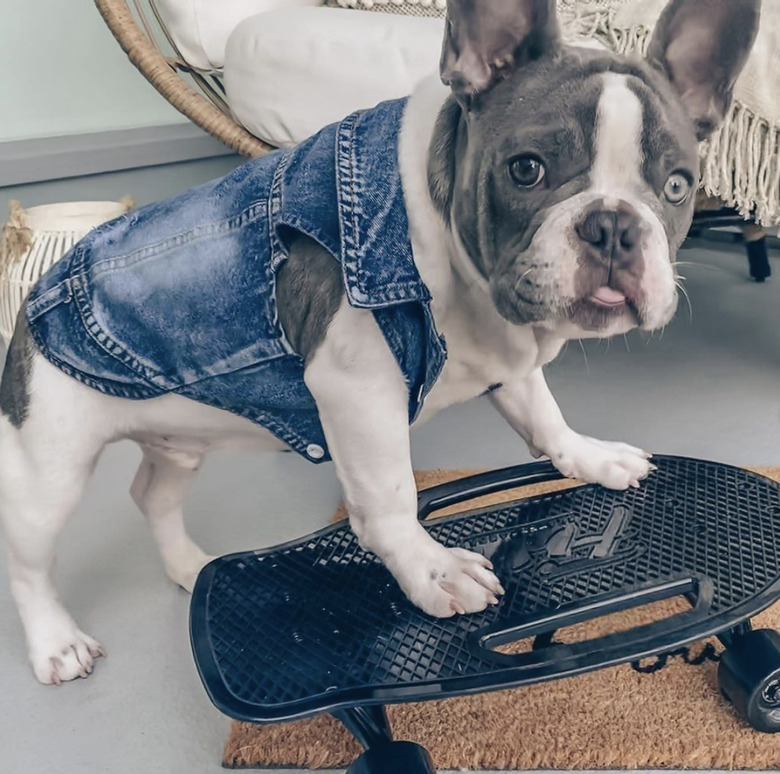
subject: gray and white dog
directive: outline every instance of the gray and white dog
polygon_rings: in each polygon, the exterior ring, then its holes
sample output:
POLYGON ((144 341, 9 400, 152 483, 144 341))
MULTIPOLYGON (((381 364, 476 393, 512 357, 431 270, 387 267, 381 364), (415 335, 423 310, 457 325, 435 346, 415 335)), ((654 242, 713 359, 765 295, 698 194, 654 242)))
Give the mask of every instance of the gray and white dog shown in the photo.
MULTIPOLYGON (((671 0, 656 29, 645 61, 562 44, 553 0, 450 0, 440 77, 423 81, 408 101, 401 126, 398 160, 415 266, 430 294, 435 327, 447 342, 447 359, 423 405, 421 421, 447 406, 486 394, 535 455, 548 455, 563 474, 616 489, 635 487, 653 470, 648 454, 631 446, 584 437, 568 427, 546 385, 542 369, 570 338, 611 336, 638 327, 648 331, 668 324, 678 306, 674 257, 690 225, 698 170, 697 143, 721 122, 757 30, 760 0, 671 0)), ((105 444, 128 437, 138 442, 145 453, 131 493, 150 523, 169 576, 188 591, 208 557, 185 533, 181 503, 206 451, 228 447, 284 449, 277 436, 248 419, 175 393, 137 401, 104 394, 67 375, 42 355, 22 315, 10 348, 0 391, 0 507, 7 534, 12 591, 22 620, 34 674, 44 684, 88 676, 102 647, 81 631, 58 599, 51 576, 56 537, 76 504, 105 444)), ((416 519, 416 494, 409 449, 409 388, 372 311, 350 303, 338 263, 317 241, 294 237, 276 287, 279 321, 305 365, 304 381, 313 398, 343 488, 351 524, 362 545, 381 558, 412 602, 434 617, 470 613, 496 603, 503 590, 484 556, 437 544, 416 519)))

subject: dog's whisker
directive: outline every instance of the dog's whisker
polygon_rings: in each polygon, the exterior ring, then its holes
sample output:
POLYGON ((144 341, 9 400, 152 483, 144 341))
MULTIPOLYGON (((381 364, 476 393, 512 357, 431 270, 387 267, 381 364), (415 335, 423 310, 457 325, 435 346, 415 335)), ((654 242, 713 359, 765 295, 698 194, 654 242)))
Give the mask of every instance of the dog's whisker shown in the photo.
POLYGON ((696 262, 686 261, 678 261, 670 263, 673 269, 679 266, 690 266, 727 274, 728 272, 720 266, 696 262))
POLYGON ((680 282, 675 282, 676 287, 678 288, 686 300, 689 310, 689 321, 692 322, 693 320, 693 312, 691 300, 689 295, 683 284, 680 282))
POLYGON ((587 372, 590 372, 588 358, 586 349, 582 340, 580 339, 576 339, 582 351, 584 359, 587 372))

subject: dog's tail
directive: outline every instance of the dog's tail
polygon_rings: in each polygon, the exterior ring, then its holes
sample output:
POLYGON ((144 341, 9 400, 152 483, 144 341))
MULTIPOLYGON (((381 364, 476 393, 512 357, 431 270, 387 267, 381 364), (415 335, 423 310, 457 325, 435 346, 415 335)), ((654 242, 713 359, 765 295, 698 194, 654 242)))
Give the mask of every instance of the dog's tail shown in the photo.
POLYGON ((22 310, 18 317, 13 336, 10 342, 0 383, 0 438, 9 432, 9 424, 17 429, 21 428, 29 412, 31 371, 35 348, 22 310))

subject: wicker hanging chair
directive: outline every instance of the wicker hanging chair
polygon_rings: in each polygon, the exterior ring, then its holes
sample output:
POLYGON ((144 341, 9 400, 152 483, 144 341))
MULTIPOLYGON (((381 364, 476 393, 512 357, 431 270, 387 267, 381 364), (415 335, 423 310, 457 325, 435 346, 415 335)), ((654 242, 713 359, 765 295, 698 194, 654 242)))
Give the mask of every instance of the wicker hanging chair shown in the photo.
POLYGON ((240 154, 250 157, 257 157, 273 149, 234 121, 224 97, 224 87, 219 76, 200 72, 188 65, 178 50, 156 6, 155 0, 132 0, 132 9, 130 0, 95 0, 95 4, 112 33, 133 64, 165 99, 195 124, 240 154))

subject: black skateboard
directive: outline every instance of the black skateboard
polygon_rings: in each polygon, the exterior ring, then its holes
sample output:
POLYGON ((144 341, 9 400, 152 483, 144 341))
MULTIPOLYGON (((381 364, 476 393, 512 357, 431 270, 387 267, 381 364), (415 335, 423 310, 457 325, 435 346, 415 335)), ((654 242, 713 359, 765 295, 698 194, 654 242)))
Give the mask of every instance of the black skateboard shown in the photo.
MULTIPOLYGON (((191 640, 198 669, 213 703, 231 718, 258 723, 281 722, 328 712, 341 719, 367 750, 349 769, 350 774, 435 771, 426 750, 410 742, 393 742, 383 705, 501 689, 558 678, 658 655, 717 634, 726 648, 719 661, 719 682, 724 695, 757 731, 780 731, 780 634, 770 630, 753 631, 749 620, 780 597, 780 486, 767 478, 731 466, 664 455, 653 459, 658 468, 638 490, 615 492, 587 485, 427 521, 426 527, 443 545, 464 547, 489 557, 506 592, 499 605, 477 614, 437 620, 412 606, 381 562, 361 549, 346 523, 329 527, 302 539, 271 549, 233 554, 214 560, 200 573, 191 601, 191 640), (671 598, 683 599, 685 608, 667 618, 586 641, 565 643, 554 640, 556 630, 616 612, 671 598), (525 652, 506 652, 506 644, 521 640, 533 643, 525 652)), ((561 477, 549 463, 542 462, 476 475, 420 492, 419 517, 484 494, 561 477)))

